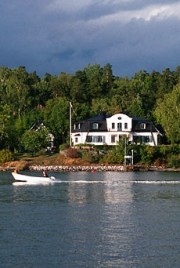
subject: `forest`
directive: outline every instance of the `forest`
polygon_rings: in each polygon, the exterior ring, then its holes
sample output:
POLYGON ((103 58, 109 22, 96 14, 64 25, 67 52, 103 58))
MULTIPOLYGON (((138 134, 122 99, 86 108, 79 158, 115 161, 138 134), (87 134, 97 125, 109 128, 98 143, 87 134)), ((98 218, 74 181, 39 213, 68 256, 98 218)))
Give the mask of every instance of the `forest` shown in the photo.
POLYGON ((82 70, 78 70, 73 74, 62 72, 57 75, 53 75, 46 73, 43 77, 39 77, 35 71, 29 74, 24 66, 14 68, 0 67, 0 150, 19 151, 26 151, 33 143, 33 148, 37 151, 46 146, 47 141, 45 138, 47 134, 45 130, 37 135, 33 135, 32 125, 38 122, 43 122, 49 131, 54 135, 56 146, 69 143, 69 101, 73 105, 72 123, 103 112, 112 115, 116 113, 124 113, 131 116, 136 116, 151 119, 155 124, 159 124, 163 127, 166 138, 166 144, 179 146, 180 142, 180 65, 174 71, 167 68, 160 72, 154 70, 150 73, 144 70, 139 71, 131 77, 120 77, 113 74, 112 67, 109 63, 104 66, 98 64, 88 65, 82 70))

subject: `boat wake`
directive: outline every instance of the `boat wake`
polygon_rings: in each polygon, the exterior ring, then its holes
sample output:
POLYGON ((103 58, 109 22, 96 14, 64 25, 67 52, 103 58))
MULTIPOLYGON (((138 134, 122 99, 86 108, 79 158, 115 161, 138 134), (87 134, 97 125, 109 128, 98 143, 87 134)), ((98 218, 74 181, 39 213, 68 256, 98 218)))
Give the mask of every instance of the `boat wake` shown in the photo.
POLYGON ((137 180, 114 180, 104 181, 96 180, 92 181, 82 180, 76 180, 72 181, 68 180, 69 181, 61 180, 56 180, 52 182, 54 183, 52 184, 56 183, 56 184, 60 183, 71 184, 122 184, 153 184, 159 185, 166 184, 180 184, 180 181, 157 181, 143 180, 145 181, 137 180))
POLYGON ((14 187, 15 186, 26 185, 45 185, 62 184, 106 184, 110 182, 104 181, 88 181, 84 180, 68 181, 58 180, 54 180, 50 182, 42 182, 36 181, 38 182, 32 181, 34 182, 28 181, 27 182, 17 181, 13 182, 14 187))
POLYGON ((161 181, 139 180, 122 180, 104 181, 96 180, 92 181, 82 180, 73 180, 75 181, 67 180, 58 180, 56 179, 50 182, 38 182, 40 181, 34 182, 36 181, 30 182, 13 182, 14 187, 15 186, 24 185, 45 185, 64 184, 104 184, 108 185, 117 184, 137 184, 162 185, 171 185, 180 184, 180 181, 161 181))
POLYGON ((52 183, 65 183, 70 184, 68 183, 81 184, 93 184, 100 183, 105 184, 109 182, 105 181, 89 181, 83 180, 69 181, 57 180, 52 183))
POLYGON ((144 181, 133 181, 134 184, 180 184, 180 181, 151 181, 148 180, 144 181))

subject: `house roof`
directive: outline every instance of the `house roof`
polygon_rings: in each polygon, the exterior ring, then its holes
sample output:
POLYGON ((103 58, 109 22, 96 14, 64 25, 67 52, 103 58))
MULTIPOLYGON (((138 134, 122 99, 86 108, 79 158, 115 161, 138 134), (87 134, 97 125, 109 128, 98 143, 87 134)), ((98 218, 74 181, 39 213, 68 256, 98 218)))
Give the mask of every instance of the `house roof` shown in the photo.
MULTIPOLYGON (((82 120, 76 123, 75 124, 75 125, 79 125, 80 123, 80 128, 79 126, 72 130, 72 132, 88 132, 88 131, 92 132, 107 131, 107 124, 106 119, 112 117, 112 116, 107 115, 104 113, 103 113, 93 117, 82 120), (93 123, 98 123, 98 127, 97 129, 93 128, 93 123)), ((130 131, 137 132, 155 132, 159 131, 150 120, 134 116, 135 117, 131 117, 132 119, 132 130, 130 131), (144 122, 145 126, 143 129, 142 125, 144 122)))
POLYGON ((105 119, 111 117, 109 116, 104 113, 97 115, 93 117, 83 120, 84 121, 95 121, 93 122, 97 121, 97 122, 105 120, 107 120, 105 119))
MULTIPOLYGON (((106 118, 110 117, 105 114, 99 114, 99 115, 83 120, 82 120, 74 124, 80 124, 80 128, 78 128, 78 132, 83 132, 92 131, 90 132, 95 131, 93 132, 102 131, 107 131, 106 118), (98 123, 98 129, 94 129, 93 126, 94 123, 98 123)), ((77 129, 73 130, 71 131, 73 132, 77 132, 77 129)))
POLYGON ((153 122, 147 119, 145 119, 138 117, 132 117, 132 131, 133 131, 137 132, 135 131, 148 132, 161 132, 161 129, 153 124, 153 122), (141 126, 141 124, 143 124, 144 123, 146 126, 144 130, 141 126))

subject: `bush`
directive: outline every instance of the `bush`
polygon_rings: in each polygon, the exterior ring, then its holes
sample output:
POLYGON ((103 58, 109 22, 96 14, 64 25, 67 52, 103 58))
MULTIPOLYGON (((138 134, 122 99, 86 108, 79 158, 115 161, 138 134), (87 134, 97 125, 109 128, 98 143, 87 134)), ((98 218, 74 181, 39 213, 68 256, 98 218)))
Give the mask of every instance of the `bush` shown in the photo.
POLYGON ((0 162, 1 164, 7 162, 15 160, 14 159, 12 152, 11 152, 8 150, 4 149, 0 151, 0 162))
POLYGON ((108 151, 106 155, 105 154, 102 160, 102 163, 106 163, 109 164, 107 163, 116 164, 122 164, 124 161, 124 154, 121 150, 120 151, 118 147, 114 148, 112 151, 108 151))
POLYGON ((32 155, 37 153, 38 152, 42 149, 47 147, 49 142, 48 134, 47 131, 43 130, 36 131, 34 130, 26 130, 23 135, 22 138, 22 144, 27 152, 31 152, 32 154, 32 155))
POLYGON ((61 151, 65 150, 69 148, 69 145, 67 144, 61 144, 59 147, 59 151, 61 151))
POLYGON ((167 163, 168 167, 173 168, 180 168, 180 154, 178 155, 172 155, 169 157, 168 164, 167 163))
POLYGON ((84 151, 82 154, 82 159, 90 163, 99 163, 100 158, 98 154, 96 152, 90 151, 84 151))
POLYGON ((175 154, 173 155, 180 154, 180 145, 162 145, 160 146, 159 147, 159 151, 162 156, 166 156, 170 154, 175 154))
POLYGON ((66 156, 72 158, 78 158, 80 154, 79 153, 77 149, 73 148, 70 148, 66 150, 66 156))
POLYGON ((159 155, 159 154, 158 150, 159 151, 158 147, 148 146, 141 146, 140 151, 141 162, 145 164, 149 164, 147 165, 153 164, 156 159, 157 159, 159 155))

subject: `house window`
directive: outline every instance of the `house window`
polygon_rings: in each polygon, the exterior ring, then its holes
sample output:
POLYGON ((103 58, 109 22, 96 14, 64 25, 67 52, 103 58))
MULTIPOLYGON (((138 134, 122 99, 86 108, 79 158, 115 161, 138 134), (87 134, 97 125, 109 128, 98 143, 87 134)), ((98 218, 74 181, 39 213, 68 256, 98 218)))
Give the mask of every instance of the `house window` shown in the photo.
POLYGON ((74 124, 74 130, 79 129, 80 129, 81 125, 80 123, 76 123, 78 124, 74 124))
POLYGON ((147 143, 152 142, 152 137, 150 136, 145 136, 144 139, 144 143, 147 143))
POLYGON ((127 129, 128 127, 128 123, 124 123, 124 129, 127 129))
POLYGON ((98 127, 98 123, 93 123, 92 126, 93 131, 94 130, 98 130, 99 126, 98 127))
POLYGON ((140 129, 146 129, 146 124, 145 123, 141 123, 140 125, 140 129))
POLYGON ((112 129, 115 129, 115 123, 112 123, 112 129))
POLYGON ((115 143, 116 139, 115 141, 116 135, 111 135, 111 143, 115 143))
POLYGON ((76 137, 75 139, 75 143, 78 143, 78 138, 76 137))
POLYGON ((122 123, 117 123, 117 128, 118 130, 122 130, 122 123))
POLYGON ((86 138, 86 142, 93 143, 103 143, 101 142, 105 143, 105 136, 87 136, 86 138))
POLYGON ((87 136, 86 138, 86 142, 90 143, 91 141, 92 143, 92 136, 87 136))
POLYGON ((102 142, 102 136, 93 136, 93 142, 98 143, 98 142, 102 142))
POLYGON ((103 136, 93 136, 92 138, 92 142, 96 143, 100 143, 105 142, 105 137, 103 136))
POLYGON ((134 136, 133 139, 134 142, 138 144, 142 144, 147 143, 147 144, 151 142, 152 142, 152 137, 150 136, 134 136))

